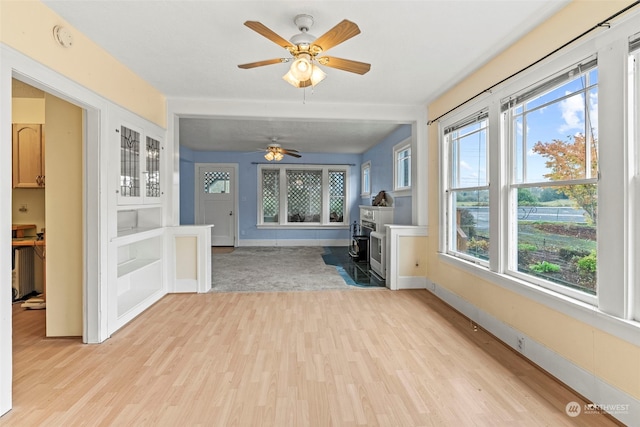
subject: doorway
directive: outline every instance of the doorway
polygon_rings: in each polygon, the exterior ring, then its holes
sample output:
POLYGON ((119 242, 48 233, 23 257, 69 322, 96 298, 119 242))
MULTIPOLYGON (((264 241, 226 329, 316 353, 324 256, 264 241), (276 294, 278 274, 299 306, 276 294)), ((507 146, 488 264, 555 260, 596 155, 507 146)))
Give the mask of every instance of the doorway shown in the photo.
POLYGON ((211 242, 212 246, 235 246, 237 241, 237 183, 238 164, 196 164, 195 213, 195 224, 214 224, 211 230, 212 236, 211 242))
POLYGON ((37 239, 41 244, 42 272, 37 279, 36 289, 44 294, 46 299, 46 333, 47 337, 64 336, 83 336, 83 279, 84 275, 83 236, 83 109, 64 100, 13 78, 12 83, 12 123, 37 123, 41 131, 42 167, 35 184, 27 182, 20 188, 15 188, 12 195, 12 223, 37 225, 32 233, 39 233, 37 239))

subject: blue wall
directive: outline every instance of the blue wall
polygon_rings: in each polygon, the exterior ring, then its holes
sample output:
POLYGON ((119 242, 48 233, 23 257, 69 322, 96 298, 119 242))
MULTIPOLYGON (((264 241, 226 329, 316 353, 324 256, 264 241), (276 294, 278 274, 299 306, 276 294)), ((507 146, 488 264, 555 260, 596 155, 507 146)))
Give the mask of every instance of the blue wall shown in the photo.
MULTIPOLYGON (((195 202, 195 163, 238 163, 239 177, 237 185, 239 205, 239 240, 249 239, 254 240, 269 239, 273 240, 286 239, 349 239, 351 234, 349 228, 313 229, 288 229, 280 228, 260 229, 256 228, 258 207, 257 192, 258 180, 256 163, 266 163, 262 153, 203 151, 195 151, 180 146, 180 224, 194 224, 195 216, 194 208, 195 202)), ((352 164, 349 179, 350 208, 349 224, 359 219, 359 205, 371 205, 371 198, 361 198, 360 174, 362 162, 371 161, 371 193, 373 198, 380 190, 393 191, 393 146, 403 141, 411 136, 411 125, 402 125, 376 146, 362 154, 329 154, 305 153, 303 159, 287 158, 283 162, 297 164, 352 164)), ((394 198, 394 223, 408 225, 412 223, 412 196, 394 198)))
MULTIPOLYGON (((361 198, 360 205, 371 205, 372 200, 379 191, 393 192, 393 147, 397 144, 411 137, 411 125, 407 124, 401 126, 393 132, 379 144, 362 154, 361 160, 361 164, 370 161, 371 165, 370 179, 371 181, 371 198, 361 198)), ((394 213, 394 224, 407 225, 412 225, 412 196, 404 196, 402 197, 394 197, 393 201, 394 213)))
MULTIPOLYGON (((195 163, 238 163, 239 177, 237 185, 239 205, 239 240, 252 239, 349 239, 351 234, 348 225, 343 228, 309 229, 288 229, 280 228, 260 229, 256 228, 258 207, 257 193, 258 189, 257 163, 266 163, 262 153, 227 152, 207 151, 194 151, 181 146, 180 151, 180 224, 193 224, 195 216, 194 210, 195 200, 195 163)), ((360 190, 360 154, 323 154, 305 153, 302 159, 288 158, 278 164, 351 164, 349 179, 349 192, 351 199, 349 206, 350 214, 349 219, 351 223, 359 218, 359 211, 358 206, 360 190)))

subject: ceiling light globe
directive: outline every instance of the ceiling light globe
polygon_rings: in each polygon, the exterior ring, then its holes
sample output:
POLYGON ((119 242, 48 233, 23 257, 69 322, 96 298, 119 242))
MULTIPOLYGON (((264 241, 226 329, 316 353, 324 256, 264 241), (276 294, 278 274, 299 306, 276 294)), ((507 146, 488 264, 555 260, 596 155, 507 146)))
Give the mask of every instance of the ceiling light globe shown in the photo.
POLYGON ((314 64, 312 64, 312 73, 310 77, 311 85, 314 86, 322 81, 326 78, 326 73, 317 66, 314 64))
POLYGON ((273 161, 275 157, 273 153, 274 152, 268 151, 264 156, 265 159, 269 161, 273 161))
POLYGON ((297 80, 301 81, 308 80, 311 76, 313 70, 311 61, 307 57, 306 55, 301 55, 293 62, 290 69, 291 73, 297 80))

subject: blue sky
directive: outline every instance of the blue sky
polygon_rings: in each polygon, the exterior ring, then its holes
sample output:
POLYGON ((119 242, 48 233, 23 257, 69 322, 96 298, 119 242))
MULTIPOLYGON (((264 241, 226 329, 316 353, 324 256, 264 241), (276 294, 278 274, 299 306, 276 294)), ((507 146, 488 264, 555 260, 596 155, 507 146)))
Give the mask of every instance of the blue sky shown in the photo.
MULTIPOLYGON (((544 182, 548 181, 543 175, 549 172, 545 165, 547 159, 531 150, 538 141, 550 142, 555 139, 566 141, 573 135, 586 133, 586 117, 588 117, 595 137, 597 138, 598 108, 597 87, 584 91, 584 83, 588 80, 590 86, 597 83, 597 68, 588 72, 588 78, 577 78, 536 98, 526 101, 526 135, 524 133, 524 121, 522 115, 516 116, 516 139, 517 175, 516 182, 522 182, 523 156, 526 162, 526 182, 544 182), (526 136, 526 157, 522 155, 523 146, 522 137, 526 136), (585 96, 588 101, 586 109, 588 113, 585 118, 585 96)), ((486 185, 486 132, 471 132, 481 128, 481 124, 477 123, 461 130, 468 135, 461 138, 458 165, 459 185, 467 187, 486 185)), ((516 109, 516 113, 522 113, 522 105, 516 109)))

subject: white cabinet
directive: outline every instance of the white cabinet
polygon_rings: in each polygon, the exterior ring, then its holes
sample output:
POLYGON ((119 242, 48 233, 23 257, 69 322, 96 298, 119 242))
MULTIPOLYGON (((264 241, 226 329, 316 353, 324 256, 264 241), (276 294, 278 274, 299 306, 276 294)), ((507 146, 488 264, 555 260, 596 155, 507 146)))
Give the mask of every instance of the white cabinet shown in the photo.
POLYGON ((143 204, 160 204, 163 192, 161 186, 161 170, 163 150, 161 138, 134 126, 127 124, 121 124, 115 131, 118 143, 119 174, 118 205, 143 204))
POLYGON ((362 229, 369 231, 369 262, 371 270, 384 280, 386 279, 386 261, 387 257, 386 252, 387 245, 386 240, 386 232, 385 225, 393 223, 394 207, 370 206, 360 205, 360 221, 362 229))
POLYGON ((162 130, 150 123, 124 113, 114 113, 114 123, 110 127, 112 145, 110 149, 112 158, 110 171, 113 207, 110 223, 108 308, 108 333, 112 334, 152 305, 165 295, 167 291, 165 241, 165 223, 161 181, 161 171, 163 163, 162 130))
POLYGON ((117 284, 110 288, 110 309, 109 330, 110 334, 122 327, 157 301, 165 294, 163 262, 164 258, 164 229, 157 228, 141 232, 121 236, 112 240, 111 245, 112 254, 117 258, 117 284))
POLYGON ((376 231, 381 233, 385 233, 384 225, 393 223, 394 208, 390 207, 370 206, 360 205, 360 224, 362 228, 365 228, 371 231, 376 231))

